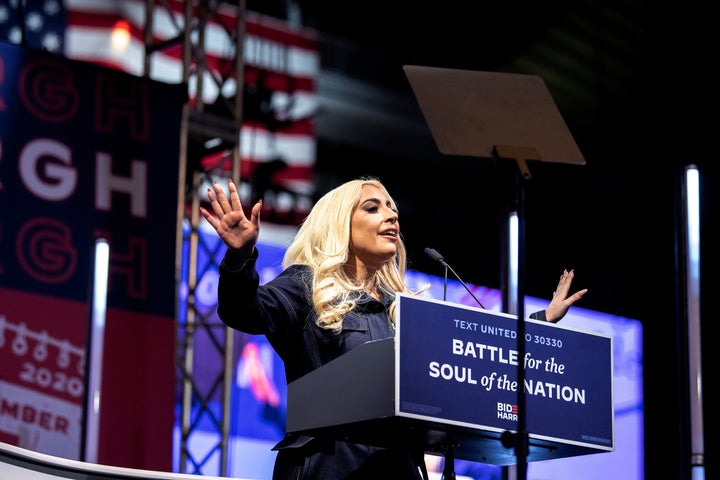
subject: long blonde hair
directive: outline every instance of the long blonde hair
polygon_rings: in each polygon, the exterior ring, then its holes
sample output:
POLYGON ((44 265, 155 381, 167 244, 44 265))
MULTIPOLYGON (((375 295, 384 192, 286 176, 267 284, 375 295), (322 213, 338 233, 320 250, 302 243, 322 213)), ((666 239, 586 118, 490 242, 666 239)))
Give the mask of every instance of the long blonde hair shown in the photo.
MULTIPOLYGON (((296 236, 284 255, 283 266, 287 267, 293 264, 300 264, 310 266, 312 273, 312 300, 317 313, 317 323, 319 327, 336 330, 341 329, 344 314, 355 308, 356 301, 366 285, 357 281, 345 267, 349 257, 352 215, 360 200, 363 186, 369 185, 377 188, 386 194, 396 209, 396 205, 383 185, 377 178, 364 177, 346 182, 323 195, 316 203, 300 227, 296 236)), ((375 272, 375 285, 380 294, 400 292, 410 292, 404 283, 407 255, 402 237, 398 238, 396 255, 375 272)), ((395 323, 396 301, 390 307, 390 319, 395 323)))

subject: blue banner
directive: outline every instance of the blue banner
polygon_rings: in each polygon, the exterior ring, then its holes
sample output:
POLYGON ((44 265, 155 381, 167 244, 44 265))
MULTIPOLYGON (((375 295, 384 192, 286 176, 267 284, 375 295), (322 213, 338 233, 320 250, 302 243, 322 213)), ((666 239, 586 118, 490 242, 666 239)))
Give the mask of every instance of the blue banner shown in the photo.
POLYGON ((525 320, 525 355, 521 359, 518 352, 517 321, 514 316, 443 302, 401 295, 397 370, 399 414, 492 431, 517 431, 518 417, 518 364, 524 365, 527 430, 531 437, 568 442, 610 450, 614 449, 612 377, 612 338, 603 335, 586 333, 546 322, 525 320))

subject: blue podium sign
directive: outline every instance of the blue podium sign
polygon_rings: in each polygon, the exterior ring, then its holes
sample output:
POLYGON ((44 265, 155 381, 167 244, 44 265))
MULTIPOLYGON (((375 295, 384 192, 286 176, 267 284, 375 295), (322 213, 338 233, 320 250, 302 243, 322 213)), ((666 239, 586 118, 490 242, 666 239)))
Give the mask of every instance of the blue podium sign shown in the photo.
POLYGON ((517 431, 518 403, 518 365, 524 365, 524 390, 526 409, 526 428, 531 438, 585 447, 593 451, 614 451, 612 338, 599 334, 582 332, 555 324, 532 320, 525 320, 525 355, 520 359, 518 353, 517 320, 515 316, 460 305, 399 294, 400 317, 395 351, 396 415, 488 432, 517 431))

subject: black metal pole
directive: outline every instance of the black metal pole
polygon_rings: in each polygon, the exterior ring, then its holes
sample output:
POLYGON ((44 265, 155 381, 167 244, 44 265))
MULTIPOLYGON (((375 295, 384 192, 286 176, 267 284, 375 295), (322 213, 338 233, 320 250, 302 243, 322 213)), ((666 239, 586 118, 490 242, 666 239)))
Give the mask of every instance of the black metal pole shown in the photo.
POLYGON ((524 177, 517 171, 515 177, 516 203, 518 219, 518 256, 517 303, 517 345, 518 357, 517 376, 518 388, 517 392, 518 414, 518 425, 515 444, 515 452, 517 459, 517 466, 518 480, 525 480, 527 473, 527 458, 529 451, 529 435, 526 428, 526 398, 524 390, 524 362, 526 346, 525 334, 524 294, 525 272, 525 204, 524 177))

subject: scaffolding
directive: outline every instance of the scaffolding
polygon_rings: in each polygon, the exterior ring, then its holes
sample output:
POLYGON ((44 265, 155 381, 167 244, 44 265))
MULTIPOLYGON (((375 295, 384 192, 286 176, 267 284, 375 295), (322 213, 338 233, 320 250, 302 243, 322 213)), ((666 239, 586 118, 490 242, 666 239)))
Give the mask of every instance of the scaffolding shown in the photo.
POLYGON ((197 92, 194 99, 191 94, 183 110, 180 144, 177 252, 176 265, 176 292, 186 285, 186 302, 178 301, 176 350, 177 394, 180 402, 179 421, 180 432, 178 473, 227 476, 230 413, 229 409, 233 351, 233 331, 207 313, 195 307, 197 280, 205 272, 198 272, 198 253, 202 250, 211 260, 204 268, 218 268, 223 251, 216 246, 208 245, 200 240, 199 229, 200 192, 206 175, 198 166, 197 149, 212 140, 220 140, 232 153, 232 177, 238 185, 240 181, 240 131, 242 123, 243 95, 218 96, 218 101, 224 102, 228 116, 208 112, 202 97, 207 80, 213 81, 219 92, 223 92, 226 86, 234 84, 235 92, 243 92, 245 17, 245 4, 243 0, 231 3, 211 0, 185 0, 182 24, 166 0, 146 0, 145 19, 143 76, 151 78, 152 55, 172 46, 182 45, 183 82, 187 84, 189 92, 197 92), (233 56, 234 68, 224 76, 209 68, 206 59, 206 27, 211 19, 219 14, 219 8, 236 8, 234 28, 224 30, 235 49, 233 56), (202 379, 196 378, 195 347, 200 336, 206 336, 219 358, 217 371, 208 378, 206 369, 202 379), (219 440, 206 452, 191 452, 189 444, 201 425, 205 435, 209 427, 217 432, 219 440), (165 9, 177 32, 171 39, 155 41, 154 28, 156 17, 165 9), (189 267, 185 273, 182 268, 183 263, 189 267), (217 472, 207 471, 217 466, 217 472))

